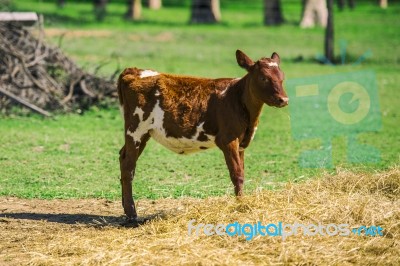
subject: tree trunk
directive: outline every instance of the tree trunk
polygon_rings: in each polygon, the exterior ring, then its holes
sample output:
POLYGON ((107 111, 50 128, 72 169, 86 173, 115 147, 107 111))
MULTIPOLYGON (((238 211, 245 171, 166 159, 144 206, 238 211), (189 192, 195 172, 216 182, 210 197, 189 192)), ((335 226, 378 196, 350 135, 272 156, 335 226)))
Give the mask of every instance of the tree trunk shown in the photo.
POLYGON ((148 0, 148 4, 147 2, 149 8, 155 10, 157 10, 161 8, 162 4, 162 0, 148 0))
POLYGON ((191 11, 192 9, 191 18, 191 23, 199 24, 206 23, 216 23, 220 21, 221 19, 220 7, 220 3, 219 0, 192 0, 192 4, 191 11))
POLYGON ((348 0, 348 2, 350 9, 354 9, 355 5, 355 0, 348 0))
POLYGON ((134 20, 138 20, 141 18, 141 14, 142 8, 141 0, 128 0, 128 10, 125 16, 127 18, 125 19, 134 20))
POLYGON ((282 13, 280 0, 264 0, 264 25, 279 25, 283 23, 284 19, 282 13))
POLYGON ((337 2, 339 10, 341 10, 341 12, 344 8, 345 4, 345 0, 337 0, 337 2))
POLYGON ((329 61, 333 63, 334 61, 334 32, 333 5, 333 0, 327 0, 328 17, 327 22, 327 26, 325 32, 325 56, 329 61))
POLYGON ((302 5, 301 14, 301 18, 303 18, 305 10, 306 2, 306 0, 302 0, 302 5))
POLYGON ((63 8, 65 5, 65 0, 57 0, 57 5, 59 8, 63 8))
POLYGON ((100 21, 104 20, 104 19, 106 15, 106 10, 107 0, 94 0, 94 12, 96 19, 96 20, 100 21))
MULTIPOLYGON (((344 9, 346 0, 337 0, 337 2, 338 6, 341 11, 344 9)), ((347 3, 350 9, 354 9, 355 5, 355 0, 347 0, 347 3)))
POLYGON ((380 7, 384 9, 386 9, 388 5, 388 4, 387 0, 380 0, 380 7))
POLYGON ((313 28, 317 24, 323 27, 326 27, 327 23, 328 16, 328 12, 325 0, 306 0, 305 3, 304 11, 302 19, 300 25, 303 28, 313 28))

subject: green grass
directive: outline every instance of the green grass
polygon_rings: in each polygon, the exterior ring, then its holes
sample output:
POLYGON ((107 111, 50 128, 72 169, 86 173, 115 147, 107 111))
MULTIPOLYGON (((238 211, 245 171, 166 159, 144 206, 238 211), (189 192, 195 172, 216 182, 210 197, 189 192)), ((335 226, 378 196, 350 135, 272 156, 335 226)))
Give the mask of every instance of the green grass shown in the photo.
MULTIPOLYGON (((263 27, 262 22, 261 6, 254 5, 244 8, 238 5, 228 5, 222 10, 223 22, 218 25, 193 26, 188 24, 189 8, 167 8, 157 11, 144 10, 144 19, 138 23, 124 21, 121 16, 125 11, 125 5, 109 4, 109 15, 103 23, 94 22, 90 4, 71 4, 59 11, 52 2, 32 1, 15 1, 15 8, 19 10, 34 10, 45 14, 46 28, 75 33, 64 37, 62 41, 62 49, 86 69, 91 70, 103 62, 110 61, 99 72, 104 75, 109 75, 118 67, 135 66, 159 71, 213 77, 236 77, 245 74, 235 62, 234 51, 239 48, 255 59, 277 51, 281 56, 286 79, 371 69, 377 74, 382 121, 382 128, 379 132, 359 134, 361 141, 375 146, 381 153, 381 161, 377 164, 349 164, 346 160, 346 140, 345 136, 333 138, 333 157, 335 166, 357 171, 375 171, 388 168, 399 164, 400 142, 400 92, 400 42, 398 14, 400 10, 400 4, 390 4, 389 10, 382 10, 369 3, 360 3, 354 11, 335 12, 336 40, 336 51, 339 52, 339 40, 344 39, 348 42, 347 56, 349 60, 345 66, 325 66, 314 63, 314 57, 323 51, 323 29, 300 30, 296 23, 299 19, 300 5, 294 1, 283 1, 284 14, 288 23, 279 27, 263 27), (359 65, 350 65, 369 48, 374 55, 359 65), (295 62, 301 56, 303 61, 295 62)), ((94 108, 83 115, 74 114, 45 119, 36 116, 26 117, 18 116, 0 119, 0 195, 49 198, 92 197, 120 198, 118 151, 122 145, 122 120, 117 107, 109 109, 94 108)), ((221 151, 216 149, 189 156, 176 155, 151 140, 139 161, 134 183, 135 197, 142 198, 177 197, 184 195, 200 197, 229 193, 233 191, 221 151)), ((320 147, 319 140, 296 141, 291 137, 289 109, 273 109, 265 106, 255 140, 246 153, 246 192, 257 189, 274 188, 287 181, 298 181, 321 174, 326 170, 301 168, 298 164, 298 156, 302 150, 320 147)), ((47 41, 57 45, 59 36, 49 36, 47 41)))

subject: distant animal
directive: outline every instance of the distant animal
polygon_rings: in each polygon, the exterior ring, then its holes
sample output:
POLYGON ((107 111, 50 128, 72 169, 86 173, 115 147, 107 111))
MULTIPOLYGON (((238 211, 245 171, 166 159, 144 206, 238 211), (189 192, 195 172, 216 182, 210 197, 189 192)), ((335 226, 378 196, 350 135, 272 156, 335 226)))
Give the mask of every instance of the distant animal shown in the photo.
POLYGON ((244 176, 244 152, 252 140, 257 129, 260 114, 264 103, 270 106, 281 107, 288 105, 288 98, 283 87, 284 74, 280 68, 280 56, 274 52, 270 58, 263 57, 254 63, 246 54, 237 49, 236 54, 237 63, 248 72, 243 78, 221 78, 215 79, 159 73, 152 70, 144 70, 136 68, 127 68, 120 74, 118 82, 118 90, 119 100, 124 119, 124 135, 125 143, 120 152, 120 163, 122 194, 122 202, 125 214, 131 221, 136 221, 137 214, 132 196, 132 181, 135 173, 136 163, 150 137, 172 151, 181 154, 188 154, 207 149, 217 146, 223 152, 233 185, 236 197, 243 194, 244 176))

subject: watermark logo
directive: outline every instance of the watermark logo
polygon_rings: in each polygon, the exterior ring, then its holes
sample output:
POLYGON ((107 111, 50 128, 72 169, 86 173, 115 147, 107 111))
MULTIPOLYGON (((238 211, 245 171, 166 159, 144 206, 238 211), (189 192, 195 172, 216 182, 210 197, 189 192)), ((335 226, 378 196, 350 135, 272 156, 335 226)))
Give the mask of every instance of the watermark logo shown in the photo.
POLYGON ((222 236, 227 235, 232 237, 235 236, 244 236, 247 241, 251 240, 257 236, 281 237, 282 241, 289 237, 301 234, 305 236, 313 236, 317 235, 324 236, 348 236, 352 234, 356 235, 375 236, 383 236, 383 228, 379 226, 364 226, 352 228, 351 230, 349 224, 330 224, 326 225, 320 224, 309 224, 305 225, 300 223, 288 224, 281 222, 275 223, 263 224, 259 221, 253 224, 248 223, 242 224, 238 222, 231 223, 227 225, 221 224, 207 224, 199 223, 195 224, 197 220, 193 219, 188 222, 188 235, 190 236, 194 234, 198 237, 201 233, 207 236, 217 235, 222 236))
MULTIPOLYGON (((345 65, 347 60, 346 61, 347 49, 347 41, 342 39, 339 43, 340 49, 340 61, 341 65, 345 65)), ((368 58, 372 56, 372 51, 369 49, 356 60, 351 64, 354 65, 358 65, 360 64, 368 58)), ((316 60, 322 63, 327 64, 334 66, 336 65, 323 55, 319 54, 316 56, 316 60)))
POLYGON ((353 163, 377 163, 380 159, 380 152, 374 147, 361 143, 358 139, 360 133, 375 132, 381 128, 381 119, 375 73, 371 71, 344 73, 313 77, 291 79, 287 81, 286 88, 291 102, 289 106, 291 119, 292 137, 297 140, 304 140, 319 139, 321 144, 319 149, 303 151, 300 155, 299 162, 302 167, 316 168, 333 167, 332 156, 332 138, 339 136, 347 136, 347 161, 353 163))

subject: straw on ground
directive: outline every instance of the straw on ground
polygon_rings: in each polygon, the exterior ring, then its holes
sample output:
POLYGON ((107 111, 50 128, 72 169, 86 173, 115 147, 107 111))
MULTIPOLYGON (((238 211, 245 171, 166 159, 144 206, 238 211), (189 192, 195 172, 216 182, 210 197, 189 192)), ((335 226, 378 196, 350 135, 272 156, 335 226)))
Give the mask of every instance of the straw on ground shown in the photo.
POLYGON ((396 167, 387 171, 376 173, 355 173, 338 170, 337 175, 309 181, 299 184, 287 184, 284 189, 277 191, 262 191, 237 200, 232 196, 214 197, 206 199, 183 198, 179 199, 142 200, 138 202, 138 210, 141 215, 148 216, 154 215, 158 217, 137 228, 126 228, 119 225, 123 221, 121 203, 105 200, 24 200, 16 198, 0 197, 0 264, 57 265, 61 264, 82 265, 127 265, 133 263, 140 265, 176 265, 180 264, 195 265, 253 265, 257 264, 278 265, 300 264, 315 265, 327 264, 334 265, 396 265, 400 256, 400 169, 396 167), (371 225, 380 225, 383 229, 383 236, 308 236, 298 235, 289 237, 284 241, 279 237, 258 236, 247 242, 244 237, 193 235, 188 236, 188 222, 192 219, 196 219, 197 223, 227 224, 236 221, 243 223, 267 222, 339 224, 345 223, 352 226, 371 225))

